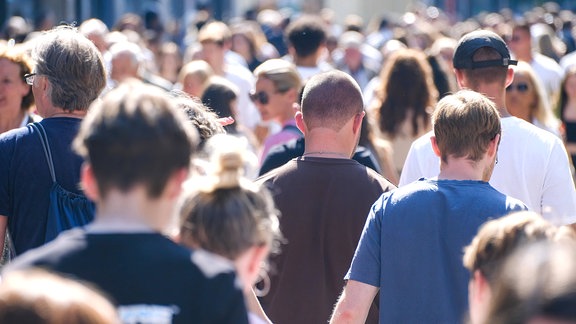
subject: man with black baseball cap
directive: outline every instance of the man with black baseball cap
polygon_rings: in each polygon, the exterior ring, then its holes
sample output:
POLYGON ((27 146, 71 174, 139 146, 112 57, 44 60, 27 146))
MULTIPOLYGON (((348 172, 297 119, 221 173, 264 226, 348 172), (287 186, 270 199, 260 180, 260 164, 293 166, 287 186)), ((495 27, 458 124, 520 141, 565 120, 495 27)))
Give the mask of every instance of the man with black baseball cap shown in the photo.
MULTIPOLYGON (((540 213, 550 221, 556 224, 573 224, 576 220, 576 195, 566 152, 562 142, 558 137, 516 117, 511 116, 505 106, 506 87, 513 81, 514 71, 509 66, 518 63, 511 59, 510 52, 503 39, 492 31, 478 30, 465 35, 459 41, 454 55, 453 62, 458 83, 461 88, 466 88, 485 94, 495 103, 500 113, 503 131, 498 155, 498 163, 495 167, 490 184, 501 192, 521 200, 532 210, 540 213)), ((439 159, 435 156, 429 138, 434 135, 431 131, 414 142, 407 157, 400 179, 400 187, 423 177, 433 177, 439 173, 439 159)))

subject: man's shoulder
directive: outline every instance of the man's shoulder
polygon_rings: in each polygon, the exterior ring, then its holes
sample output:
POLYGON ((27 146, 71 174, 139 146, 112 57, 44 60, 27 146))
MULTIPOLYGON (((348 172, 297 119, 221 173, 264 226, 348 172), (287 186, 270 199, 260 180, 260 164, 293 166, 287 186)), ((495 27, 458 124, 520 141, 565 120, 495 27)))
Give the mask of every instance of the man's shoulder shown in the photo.
POLYGON ((530 145, 542 145, 549 146, 562 144, 560 139, 555 135, 526 121, 516 117, 501 118, 503 132, 502 139, 505 142, 507 138, 511 138, 515 140, 529 141, 530 145))

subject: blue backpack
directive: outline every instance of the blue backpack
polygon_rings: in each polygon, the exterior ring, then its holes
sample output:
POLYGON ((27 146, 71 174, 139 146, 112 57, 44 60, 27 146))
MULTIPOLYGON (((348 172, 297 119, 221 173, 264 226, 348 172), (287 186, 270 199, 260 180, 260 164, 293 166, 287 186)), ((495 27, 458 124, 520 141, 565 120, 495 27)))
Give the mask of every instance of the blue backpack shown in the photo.
POLYGON ((49 142, 44 127, 39 123, 28 124, 35 129, 41 141, 47 161, 53 183, 50 192, 50 199, 46 225, 45 238, 45 244, 57 237, 60 232, 85 225, 93 220, 95 212, 95 205, 85 196, 68 191, 57 183, 49 142))

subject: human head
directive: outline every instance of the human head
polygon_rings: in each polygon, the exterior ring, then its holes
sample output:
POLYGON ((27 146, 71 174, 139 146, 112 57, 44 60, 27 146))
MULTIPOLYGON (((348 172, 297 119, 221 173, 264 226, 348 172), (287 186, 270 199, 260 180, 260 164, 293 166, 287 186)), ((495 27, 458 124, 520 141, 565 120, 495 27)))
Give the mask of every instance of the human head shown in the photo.
POLYGON ((500 116, 493 102, 483 95, 469 90, 461 90, 456 93, 445 97, 439 101, 432 116, 432 120, 436 144, 443 162, 447 163, 450 156, 457 158, 465 158, 476 163, 483 159, 493 141, 498 140, 501 133, 500 116))
POLYGON ((19 107, 21 110, 28 111, 34 103, 34 97, 30 87, 24 79, 24 75, 31 73, 33 64, 29 57, 21 46, 16 46, 11 48, 3 46, 0 46, 0 63, 8 65, 4 68, 1 68, 3 73, 7 73, 1 77, 4 78, 8 78, 13 81, 12 85, 18 89, 16 90, 11 90, 10 96, 15 96, 20 102, 19 107))
POLYGON ((576 247, 573 239, 559 242, 544 240, 521 248, 509 257, 495 286, 492 300, 485 323, 498 324, 559 324, 576 323, 576 260, 576 247))
POLYGON ((301 80, 298 72, 293 64, 283 59, 270 59, 258 66, 254 71, 256 78, 255 91, 251 96, 260 112, 261 116, 263 120, 276 120, 282 124, 287 120, 293 118, 295 112, 292 105, 297 101, 301 86, 301 80))
POLYGON ((313 76, 313 77, 307 81, 302 93, 301 113, 304 123, 308 129, 321 128, 327 128, 337 132, 353 117, 364 114, 362 94, 358 85, 354 79, 346 73, 339 71, 330 71, 313 76))
POLYGON ((502 38, 493 32, 485 30, 476 30, 465 35, 459 40, 454 53, 453 65, 457 72, 457 77, 461 72, 466 79, 468 84, 468 88, 475 90, 482 84, 500 83, 504 88, 506 80, 509 65, 514 65, 518 62, 511 60, 509 50, 502 38))
POLYGON ((338 42, 338 46, 342 49, 344 53, 343 60, 350 70, 355 71, 361 66, 363 58, 361 48, 364 42, 364 36, 359 32, 350 30, 343 33, 339 38, 338 42))
POLYGON ((95 44, 95 45, 102 54, 107 51, 107 47, 106 37, 109 32, 108 27, 99 19, 95 18, 91 18, 83 22, 79 27, 79 32, 95 44))
POLYGON ((512 34, 509 40, 509 44, 510 48, 514 54, 518 57, 518 59, 530 61, 532 57, 532 40, 530 28, 529 24, 525 22, 517 22, 512 28, 512 34))
POLYGON ((84 323, 105 324, 121 323, 114 307, 105 297, 95 290, 78 282, 38 269, 33 270, 14 271, 3 275, 0 285, 0 322, 7 323, 47 324, 68 323, 84 323))
POLYGON ((243 171, 249 160, 255 162, 255 157, 245 146, 241 139, 227 135, 216 135, 207 144, 213 169, 206 178, 197 177, 190 182, 189 191, 185 194, 180 213, 181 219, 180 243, 192 248, 200 248, 222 256, 235 262, 239 275, 247 289, 251 288, 257 278, 260 265, 270 249, 277 251, 280 237, 278 214, 270 194, 264 186, 259 186, 243 177, 243 171))
POLYGON ((576 65, 572 65, 567 68, 564 76, 562 80, 560 90, 560 94, 558 99, 557 108, 560 114, 560 118, 564 119, 563 118, 564 111, 569 100, 576 98, 576 65))
POLYGON ((294 49, 294 55, 298 58, 306 58, 314 55, 318 55, 320 48, 325 45, 327 37, 327 33, 324 25, 320 18, 321 17, 304 15, 289 24, 286 29, 285 34, 290 47, 294 49))
POLYGON ((214 74, 213 70, 207 62, 203 60, 193 60, 183 66, 178 77, 178 81, 182 86, 182 90, 191 96, 200 98, 202 95, 204 90, 208 84, 210 77, 214 74))
POLYGON ((501 272, 504 264, 508 257, 521 246, 531 242, 547 239, 553 239, 558 232, 556 228, 536 213, 526 211, 515 213, 489 221, 482 226, 469 246, 465 247, 464 266, 470 271, 471 277, 469 291, 470 314, 473 324, 481 323, 487 311, 498 276, 501 272))
MULTIPOLYGON (((77 110, 86 111, 90 105, 100 94, 106 83, 106 77, 105 70, 100 53, 93 43, 77 32, 74 28, 67 26, 59 26, 45 33, 35 40, 35 47, 32 52, 32 57, 36 65, 34 70, 36 74, 33 89, 37 105, 39 105, 37 91, 45 88, 41 86, 36 87, 37 79, 44 79, 48 82, 45 86, 46 93, 50 100, 51 105, 69 112, 77 110)), ((38 107, 41 114, 42 107, 38 107)))
POLYGON ((200 141, 199 145, 199 149, 202 149, 206 141, 214 135, 225 133, 224 129, 218 121, 218 115, 209 109, 201 103, 199 98, 192 98, 185 93, 180 91, 171 91, 172 94, 178 107, 184 111, 189 120, 195 127, 198 132, 200 141))
POLYGON ((539 78, 529 64, 521 60, 514 69, 514 80, 506 89, 506 107, 511 114, 532 123, 536 121, 542 125, 557 129, 559 126, 552 112, 547 94, 539 78))
POLYGON ((115 44, 110 47, 111 63, 111 68, 110 75, 111 79, 119 83, 131 78, 139 78, 139 73, 144 57, 142 50, 139 45, 127 41, 125 42, 120 42, 115 44))
POLYGON ((231 38, 232 34, 229 28, 225 23, 218 21, 214 21, 206 24, 199 30, 197 40, 202 46, 202 58, 210 64, 213 69, 218 71, 222 69, 224 62, 224 54, 230 47, 231 38))
MULTIPOLYGON (((201 100, 204 105, 216 113, 219 118, 230 117, 236 118, 237 113, 236 108, 238 93, 238 89, 234 84, 223 78, 215 76, 211 78, 203 93, 201 100)), ((233 124, 226 126, 225 129, 230 132, 235 132, 237 124, 233 122, 233 124)))
POLYGON ((134 80, 121 85, 108 93, 102 100, 95 103, 82 123, 80 130, 73 144, 75 151, 83 157, 90 167, 95 178, 99 199, 94 200, 104 200, 111 191, 127 192, 138 186, 143 186, 151 200, 161 196, 169 179, 176 173, 188 169, 192 153, 196 150, 198 134, 187 121, 183 112, 179 110, 169 95, 157 88, 134 80))
POLYGON ((434 84, 432 69, 423 52, 412 49, 399 49, 387 59, 380 74, 381 85, 377 92, 377 99, 373 108, 377 111, 379 128, 393 139, 411 110, 413 132, 412 136, 417 136, 420 131, 418 126, 423 124, 428 126, 430 113, 438 98, 438 92, 434 84))

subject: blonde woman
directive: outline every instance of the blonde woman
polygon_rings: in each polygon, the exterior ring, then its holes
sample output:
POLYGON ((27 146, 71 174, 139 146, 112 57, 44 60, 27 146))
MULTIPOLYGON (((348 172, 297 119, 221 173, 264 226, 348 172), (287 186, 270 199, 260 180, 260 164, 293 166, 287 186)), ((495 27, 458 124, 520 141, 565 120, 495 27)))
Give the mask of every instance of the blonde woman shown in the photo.
POLYGON ((560 122, 554 115, 550 103, 550 99, 544 89, 538 77, 530 65, 523 61, 519 61, 517 66, 514 69, 514 80, 506 89, 506 106, 508 110, 512 115, 527 121, 560 137, 560 122))

